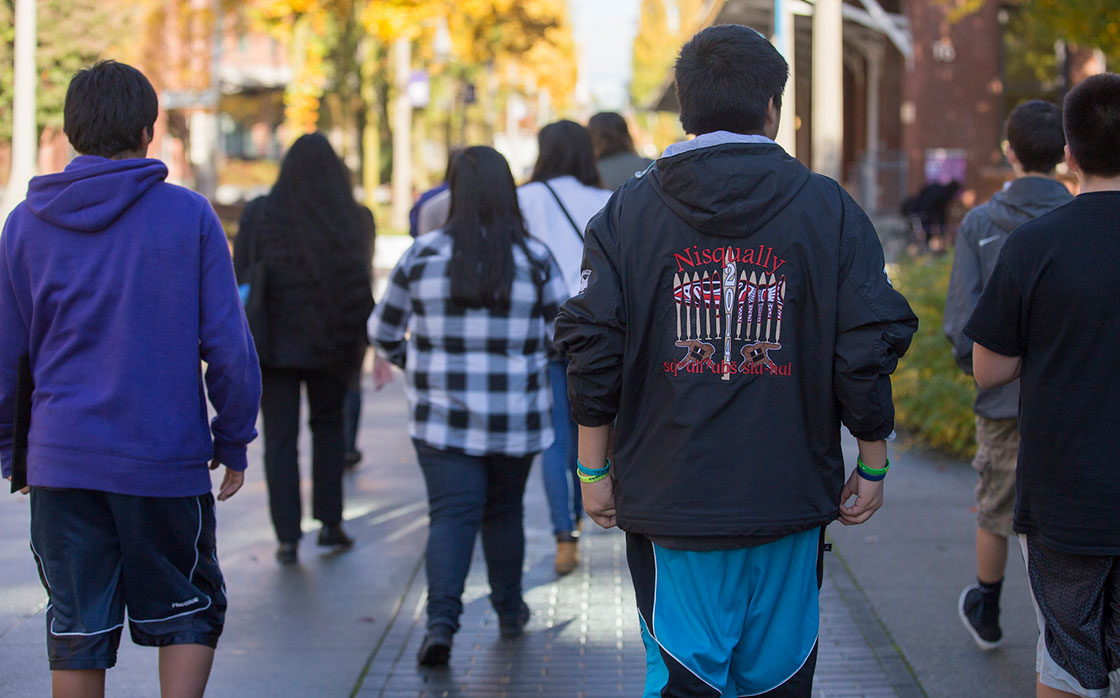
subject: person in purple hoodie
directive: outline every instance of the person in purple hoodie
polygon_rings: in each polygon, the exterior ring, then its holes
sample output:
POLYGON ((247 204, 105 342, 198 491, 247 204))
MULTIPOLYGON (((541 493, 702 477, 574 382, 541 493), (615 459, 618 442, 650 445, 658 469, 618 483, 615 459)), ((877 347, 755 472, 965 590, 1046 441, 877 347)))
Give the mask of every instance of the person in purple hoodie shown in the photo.
POLYGON ((261 396, 258 362, 239 297, 224 231, 204 197, 164 181, 169 172, 163 162, 145 158, 158 110, 156 91, 139 70, 107 60, 75 74, 65 98, 64 129, 78 156, 60 173, 32 178, 26 199, 7 218, 0 240, 0 461, 5 478, 11 478, 17 364, 26 356, 34 386, 26 457, 31 509, 31 547, 47 594, 47 645, 55 696, 103 696, 106 669, 114 666, 126 612, 131 636, 136 644, 158 647, 162 697, 203 695, 228 603, 216 554, 215 517, 210 470, 226 466, 217 499, 225 500, 240 489, 261 396), (207 423, 207 396, 217 416, 207 423))

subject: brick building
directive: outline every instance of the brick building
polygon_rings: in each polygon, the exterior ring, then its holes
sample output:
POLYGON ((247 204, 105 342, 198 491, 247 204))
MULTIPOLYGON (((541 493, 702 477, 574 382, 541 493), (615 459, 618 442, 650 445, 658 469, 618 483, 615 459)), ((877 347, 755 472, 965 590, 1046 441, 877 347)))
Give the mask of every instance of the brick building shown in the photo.
MULTIPOLYGON (((815 169, 827 172, 813 151, 823 143, 816 131, 838 127, 832 114, 842 113, 838 132, 840 163, 832 172, 873 213, 896 213, 902 199, 933 179, 961 179, 964 202, 987 197, 1008 174, 1001 151, 1002 125, 1005 115, 1002 73, 1003 32, 1000 1, 987 0, 975 11, 951 22, 950 15, 960 0, 843 0, 837 24, 823 29, 843 35, 839 52, 843 79, 839 95, 823 93, 827 79, 814 84, 814 26, 814 12, 825 0, 712 0, 704 5, 696 28, 727 23, 747 24, 772 37, 781 46, 775 8, 785 6, 792 20, 794 53, 793 93, 787 86, 783 120, 791 118, 787 105, 793 100, 795 132, 782 144, 815 169), (814 110, 814 102, 826 99, 838 108, 814 110)), ((657 107, 675 109, 675 94, 669 84, 657 107)))

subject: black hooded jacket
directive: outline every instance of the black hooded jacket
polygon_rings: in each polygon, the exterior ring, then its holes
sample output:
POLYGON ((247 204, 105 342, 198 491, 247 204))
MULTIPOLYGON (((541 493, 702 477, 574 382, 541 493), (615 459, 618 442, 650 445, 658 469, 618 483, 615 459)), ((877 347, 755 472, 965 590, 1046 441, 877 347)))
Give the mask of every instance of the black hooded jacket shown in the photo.
POLYGON ((569 361, 568 380, 573 417, 580 425, 601 426, 617 418, 613 474, 619 526, 628 531, 660 537, 772 538, 823 525, 836 518, 844 471, 839 428, 842 421, 857 438, 880 441, 893 431, 893 408, 889 378, 918 324, 905 299, 889 286, 880 241, 865 214, 835 181, 812 173, 772 142, 722 142, 718 136, 658 160, 644 175, 625 184, 588 225, 581 292, 564 305, 557 321, 556 344, 569 361))

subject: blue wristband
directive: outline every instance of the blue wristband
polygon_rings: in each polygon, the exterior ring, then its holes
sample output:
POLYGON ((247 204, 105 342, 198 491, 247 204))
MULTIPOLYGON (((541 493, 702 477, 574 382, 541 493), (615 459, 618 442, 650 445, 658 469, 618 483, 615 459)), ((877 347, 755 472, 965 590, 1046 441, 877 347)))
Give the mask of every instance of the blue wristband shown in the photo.
POLYGON ((864 469, 857 467, 856 470, 860 477, 868 481, 875 482, 881 481, 885 478, 886 474, 872 475, 868 474, 864 469))
POLYGON ((599 469, 589 469, 582 465, 577 458, 577 474, 592 478, 604 476, 610 471, 611 464, 608 458, 604 467, 599 469))

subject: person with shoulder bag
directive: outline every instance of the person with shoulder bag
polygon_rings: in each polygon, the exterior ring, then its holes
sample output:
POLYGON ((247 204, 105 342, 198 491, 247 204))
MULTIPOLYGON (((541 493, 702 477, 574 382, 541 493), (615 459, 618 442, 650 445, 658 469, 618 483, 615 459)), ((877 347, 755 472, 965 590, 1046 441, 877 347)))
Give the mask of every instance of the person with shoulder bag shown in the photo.
MULTIPOLYGON (((569 298, 578 292, 584 244, 584 229, 589 221, 607 202, 610 192, 602 188, 587 129, 577 123, 565 120, 546 125, 539 133, 539 155, 529 183, 519 187, 518 198, 529 234, 548 245, 567 282, 569 298)), ((557 575, 569 574, 578 566, 578 539, 583 507, 576 471, 576 426, 571 418, 567 395, 566 362, 554 356, 549 367, 556 441, 542 456, 542 466, 547 497, 557 548, 554 564, 557 575)))

